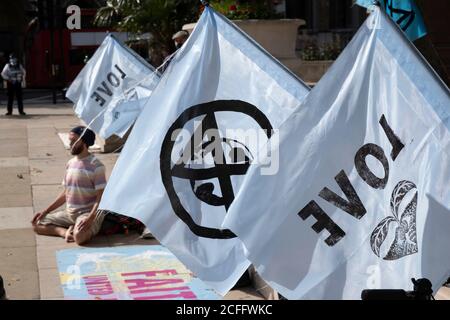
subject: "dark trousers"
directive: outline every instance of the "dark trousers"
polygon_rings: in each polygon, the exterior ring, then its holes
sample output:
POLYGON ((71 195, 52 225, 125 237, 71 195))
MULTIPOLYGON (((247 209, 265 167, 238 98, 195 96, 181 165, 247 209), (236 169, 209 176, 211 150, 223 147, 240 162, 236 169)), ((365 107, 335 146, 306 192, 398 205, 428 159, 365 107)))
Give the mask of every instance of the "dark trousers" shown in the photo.
POLYGON ((23 113, 23 105, 22 90, 21 83, 12 83, 8 82, 7 87, 7 97, 8 95, 7 111, 8 113, 12 113, 13 108, 14 96, 16 96, 17 100, 18 107, 19 113, 23 113))

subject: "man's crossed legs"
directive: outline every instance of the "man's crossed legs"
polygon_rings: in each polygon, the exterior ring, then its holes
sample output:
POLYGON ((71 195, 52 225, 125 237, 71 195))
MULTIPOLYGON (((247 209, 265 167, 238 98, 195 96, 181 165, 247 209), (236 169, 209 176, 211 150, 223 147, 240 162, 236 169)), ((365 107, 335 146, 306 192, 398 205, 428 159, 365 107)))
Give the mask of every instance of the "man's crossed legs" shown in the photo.
POLYGON ((83 223, 89 217, 89 212, 82 213, 77 215, 70 214, 65 210, 49 214, 33 225, 33 229, 37 234, 51 236, 59 236, 64 238, 68 242, 72 242, 74 241, 79 245, 85 244, 95 236, 100 230, 104 216, 102 212, 98 211, 94 221, 89 228, 82 228, 83 223))

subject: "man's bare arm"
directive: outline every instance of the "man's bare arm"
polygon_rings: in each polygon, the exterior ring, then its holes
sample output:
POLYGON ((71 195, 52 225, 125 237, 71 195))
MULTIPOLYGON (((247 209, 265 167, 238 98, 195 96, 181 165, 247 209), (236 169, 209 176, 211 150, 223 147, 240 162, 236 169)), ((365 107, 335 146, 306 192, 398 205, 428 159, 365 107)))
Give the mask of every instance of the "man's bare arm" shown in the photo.
POLYGON ((49 207, 42 212, 45 212, 47 214, 57 209, 61 206, 66 202, 65 191, 66 190, 63 190, 49 207))
POLYGON ((104 190, 103 189, 101 190, 97 190, 96 199, 95 203, 91 211, 89 216, 95 218, 97 210, 101 200, 103 193, 104 190))
POLYGON ((63 190, 54 201, 54 202, 44 210, 35 214, 34 218, 33 216, 32 224, 35 225, 39 220, 43 218, 49 213, 55 210, 61 206, 66 202, 65 191, 66 190, 63 190))
POLYGON ((86 229, 90 228, 90 227, 94 221, 97 215, 97 210, 101 200, 104 189, 101 190, 97 190, 96 199, 95 203, 89 214, 88 218, 82 221, 79 225, 79 230, 82 231, 86 229))

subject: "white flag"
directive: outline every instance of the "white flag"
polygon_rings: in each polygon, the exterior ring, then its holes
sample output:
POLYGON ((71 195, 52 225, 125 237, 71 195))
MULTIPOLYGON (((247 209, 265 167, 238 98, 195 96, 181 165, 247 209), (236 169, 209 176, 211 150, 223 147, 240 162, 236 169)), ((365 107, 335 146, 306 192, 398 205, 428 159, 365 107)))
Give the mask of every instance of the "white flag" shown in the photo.
POLYGON ((189 39, 174 57, 148 102, 152 108, 145 107, 138 119, 116 164, 99 207, 136 218, 145 223, 158 240, 172 251, 191 271, 221 294, 225 294, 236 282, 249 265, 241 242, 228 230, 222 230, 221 226, 227 210, 257 148, 255 141, 247 141, 255 137, 265 143, 273 128, 277 128, 291 113, 309 91, 308 87, 300 81, 227 20, 207 7, 189 39))
POLYGON ((411 278, 429 278, 437 291, 450 272, 450 254, 448 248, 450 241, 450 133, 450 94, 447 88, 389 18, 377 9, 372 13, 334 64, 301 105, 279 129, 279 144, 272 149, 272 153, 279 152, 279 171, 274 175, 261 175, 257 166, 250 168, 224 222, 224 226, 237 234, 248 250, 248 256, 263 278, 288 299, 310 298, 339 299, 360 299, 362 289, 375 288, 412 290, 411 278))
POLYGON ((74 110, 77 116, 87 123, 91 129, 105 139, 114 134, 122 137, 138 116, 140 112, 136 112, 139 105, 129 104, 121 107, 121 103, 147 97, 149 96, 158 82, 159 78, 154 68, 130 49, 122 44, 112 35, 108 35, 68 89, 66 96, 75 103, 74 110), (127 109, 126 106, 133 106, 132 110, 127 109))
MULTIPOLYGON (((106 138, 114 134, 120 137, 123 137, 140 114, 147 103, 151 93, 149 93, 147 97, 138 99, 134 98, 127 100, 122 100, 115 104, 114 108, 111 108, 110 112, 106 112, 104 115, 104 122, 101 131, 106 138), (120 117, 119 121, 116 120, 120 117)), ((143 96, 138 94, 137 96, 143 96)))

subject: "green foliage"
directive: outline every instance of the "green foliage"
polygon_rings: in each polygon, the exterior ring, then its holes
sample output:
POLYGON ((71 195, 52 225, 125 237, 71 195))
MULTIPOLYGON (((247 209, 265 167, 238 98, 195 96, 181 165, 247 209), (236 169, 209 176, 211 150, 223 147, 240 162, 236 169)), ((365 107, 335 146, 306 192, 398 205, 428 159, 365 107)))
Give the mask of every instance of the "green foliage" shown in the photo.
POLYGON ((150 33, 152 37, 150 41, 149 46, 158 57, 154 59, 154 64, 158 64, 162 62, 163 58, 174 50, 174 45, 171 38, 174 33, 180 30, 184 24, 197 21, 200 14, 200 2, 197 0, 108 0, 106 6, 99 9, 96 16, 94 23, 99 26, 108 27, 113 27, 120 31, 130 32, 136 34, 150 33))
MULTIPOLYGON (((94 23, 98 26, 114 28, 118 30, 138 34, 151 33, 151 40, 147 43, 149 51, 151 51, 153 65, 159 65, 167 55, 174 51, 174 45, 172 39, 172 35, 181 29, 184 24, 196 22, 201 14, 202 8, 199 0, 107 0, 106 5, 98 10, 94 23)), ((230 19, 263 19, 276 18, 272 5, 272 1, 266 0, 249 0, 245 1, 227 0, 210 1, 210 6, 230 19)))
POLYGON ((342 46, 341 46, 340 42, 335 41, 321 46, 314 42, 310 42, 305 45, 303 49, 300 53, 301 59, 305 61, 324 60, 335 60, 339 55, 342 50, 342 46))
POLYGON ((228 18, 237 20, 254 19, 268 19, 279 18, 279 16, 275 14, 270 1, 264 0, 250 0, 246 1, 228 0, 214 0, 210 2, 211 7, 228 18))

